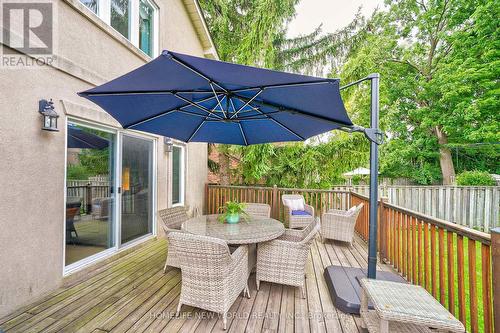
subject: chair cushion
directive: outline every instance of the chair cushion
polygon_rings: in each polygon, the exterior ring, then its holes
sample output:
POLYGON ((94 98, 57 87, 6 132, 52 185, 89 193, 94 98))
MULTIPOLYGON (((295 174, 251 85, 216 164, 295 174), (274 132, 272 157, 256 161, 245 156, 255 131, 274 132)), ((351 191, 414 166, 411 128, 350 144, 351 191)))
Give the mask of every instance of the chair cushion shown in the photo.
POLYGON ((310 216, 312 215, 306 211, 302 210, 292 210, 292 215, 310 216))
POLYGON ((346 213, 347 215, 351 215, 356 211, 357 207, 358 206, 354 206, 350 208, 346 213))
POLYGON ((304 211, 304 203, 302 199, 284 199, 284 204, 290 208, 290 210, 294 211, 295 210, 304 211))

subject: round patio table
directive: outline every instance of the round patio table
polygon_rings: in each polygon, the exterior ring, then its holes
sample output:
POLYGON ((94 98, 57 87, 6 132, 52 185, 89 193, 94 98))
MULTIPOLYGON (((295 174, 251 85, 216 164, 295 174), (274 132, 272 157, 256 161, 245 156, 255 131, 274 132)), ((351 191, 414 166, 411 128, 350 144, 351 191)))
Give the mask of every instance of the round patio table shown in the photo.
POLYGON ((186 232, 199 235, 213 237, 225 240, 230 245, 253 244, 272 240, 282 235, 285 231, 283 224, 277 220, 271 218, 257 217, 241 217, 239 223, 233 224, 219 222, 218 215, 203 215, 189 219, 182 224, 181 229, 186 232))

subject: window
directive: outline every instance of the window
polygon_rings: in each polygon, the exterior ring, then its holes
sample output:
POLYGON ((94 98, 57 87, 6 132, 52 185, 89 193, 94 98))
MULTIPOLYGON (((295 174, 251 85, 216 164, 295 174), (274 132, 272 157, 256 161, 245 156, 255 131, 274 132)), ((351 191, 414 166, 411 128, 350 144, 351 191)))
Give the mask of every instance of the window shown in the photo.
POLYGON ((154 11, 153 7, 149 5, 146 1, 141 0, 139 8, 139 48, 147 54, 152 56, 153 32, 153 17, 154 11))
POLYGON ((111 18, 110 25, 114 28, 124 36, 124 37, 129 38, 129 0, 111 0, 111 18))
POLYGON ((79 0, 85 6, 127 39, 146 54, 154 58, 158 53, 158 9, 152 0, 79 0))
POLYGON ((180 146, 174 146, 172 154, 172 205, 184 205, 184 147, 180 146))
POLYGON ((98 0, 80 0, 81 2, 93 12, 96 14, 98 13, 98 0))

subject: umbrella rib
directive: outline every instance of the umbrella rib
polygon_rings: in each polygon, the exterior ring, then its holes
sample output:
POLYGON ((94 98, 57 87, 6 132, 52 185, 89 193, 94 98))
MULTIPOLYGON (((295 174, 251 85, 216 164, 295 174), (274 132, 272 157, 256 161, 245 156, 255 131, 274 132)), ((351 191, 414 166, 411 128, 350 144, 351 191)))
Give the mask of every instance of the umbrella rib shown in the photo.
POLYGON ((207 108, 192 101, 176 93, 174 93, 174 96, 189 104, 206 112, 213 115, 218 118, 221 119, 223 118, 217 115, 207 108))
POLYGON ((269 120, 270 119, 274 122, 288 131, 292 134, 296 136, 302 140, 306 140, 306 138, 300 135, 291 129, 287 126, 283 124, 279 121, 275 119, 274 118, 269 116, 269 120))
POLYGON ((168 94, 172 95, 176 93, 196 94, 198 93, 203 94, 207 94, 212 92, 210 91, 188 90, 177 91, 168 90, 160 91, 127 91, 105 92, 93 92, 89 93, 83 92, 78 93, 78 95, 83 96, 109 96, 132 95, 159 95, 168 94))
POLYGON ((256 87, 251 87, 234 90, 231 92, 236 93, 259 89, 264 89, 281 88, 285 87, 304 86, 317 85, 321 84, 332 83, 332 81, 330 80, 323 80, 321 81, 311 81, 300 83, 277 84, 269 85, 263 85, 256 87))
MULTIPOLYGON (((302 140, 306 140, 306 138, 305 138, 294 131, 287 126, 283 124, 279 121, 275 119, 274 118, 258 109, 255 109, 255 110, 283 128, 289 132, 302 140)), ((279 110, 274 113, 278 113, 280 112, 279 110)))
POLYGON ((196 128, 193 132, 189 137, 187 141, 185 141, 189 143, 191 140, 197 133, 201 127, 206 121, 206 119, 204 119, 196 128))
POLYGON ((241 124, 242 123, 238 122, 239 127, 244 141, 246 146, 248 146, 248 142, 245 134, 241 124))
MULTIPOLYGON (((273 104, 274 103, 266 102, 253 101, 253 102, 260 106, 264 106, 268 107, 285 112, 296 113, 304 116, 313 118, 325 121, 336 124, 342 127, 352 127, 354 124, 347 124, 340 121, 334 120, 327 117, 320 115, 312 114, 309 112, 296 109, 273 104)), ((240 99, 244 101, 248 100, 248 98, 239 95, 235 95, 240 99)))
POLYGON ((171 58, 172 60, 186 68, 190 70, 199 76, 203 78, 209 82, 214 84, 224 91, 225 92, 227 92, 227 90, 219 84, 210 78, 208 77, 200 71, 191 66, 187 64, 183 61, 179 59, 171 53, 169 51, 168 54, 171 58))
POLYGON ((237 115, 240 111, 248 105, 257 97, 264 91, 264 89, 260 89, 257 93, 242 106, 229 118, 231 119, 237 115))
POLYGON ((147 122, 158 118, 169 114, 177 111, 175 108, 174 110, 170 110, 156 115, 131 124, 129 125, 124 126, 125 129, 131 128, 147 122))
POLYGON ((212 82, 210 81, 209 80, 209 84, 217 101, 217 102, 223 113, 225 118, 227 118, 227 116, 226 111, 225 113, 223 106, 222 108, 221 100, 219 100, 218 95, 215 90, 212 82))
MULTIPOLYGON (((183 109, 191 105, 191 103, 188 103, 175 109, 166 111, 163 111, 155 115, 150 117, 131 124, 126 127, 127 128, 135 126, 157 118, 171 113, 175 111, 183 111, 180 109, 183 109)), ((199 103, 207 101, 215 97, 211 96, 198 101, 198 103, 199 103)), ((215 114, 213 114, 218 119, 222 119, 221 117, 215 114)), ((211 114, 213 113, 208 112, 206 113, 211 114)), ((192 113, 193 116, 196 113, 192 113)), ((200 115, 200 116, 204 117, 201 115, 200 115)))

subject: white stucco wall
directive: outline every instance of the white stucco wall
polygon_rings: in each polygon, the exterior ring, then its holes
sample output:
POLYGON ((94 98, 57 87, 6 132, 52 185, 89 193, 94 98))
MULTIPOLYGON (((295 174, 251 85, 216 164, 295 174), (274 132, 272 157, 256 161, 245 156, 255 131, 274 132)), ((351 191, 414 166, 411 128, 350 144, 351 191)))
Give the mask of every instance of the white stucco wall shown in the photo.
MULTIPOLYGON (((57 5, 58 30, 56 35, 58 47, 56 51, 59 60, 54 67, 23 69, 12 69, 0 68, 0 317, 60 286, 63 280, 64 215, 65 153, 65 122, 68 114, 88 121, 117 126, 115 121, 95 105, 80 97, 76 93, 125 73, 145 63, 147 58, 115 34, 77 2, 58 0, 57 5), (59 123, 60 132, 46 132, 41 130, 41 117, 38 113, 38 102, 41 98, 54 100, 56 109, 60 116, 59 123)), ((167 49, 203 56, 203 48, 181 0, 156 0, 160 13, 160 50, 167 49)), ((203 203, 204 184, 207 176, 207 149, 205 144, 188 144, 187 149, 188 161, 186 177, 186 205, 201 207, 203 203)), ((169 155, 164 153, 163 139, 157 138, 157 209, 169 206, 168 162, 169 155)))

